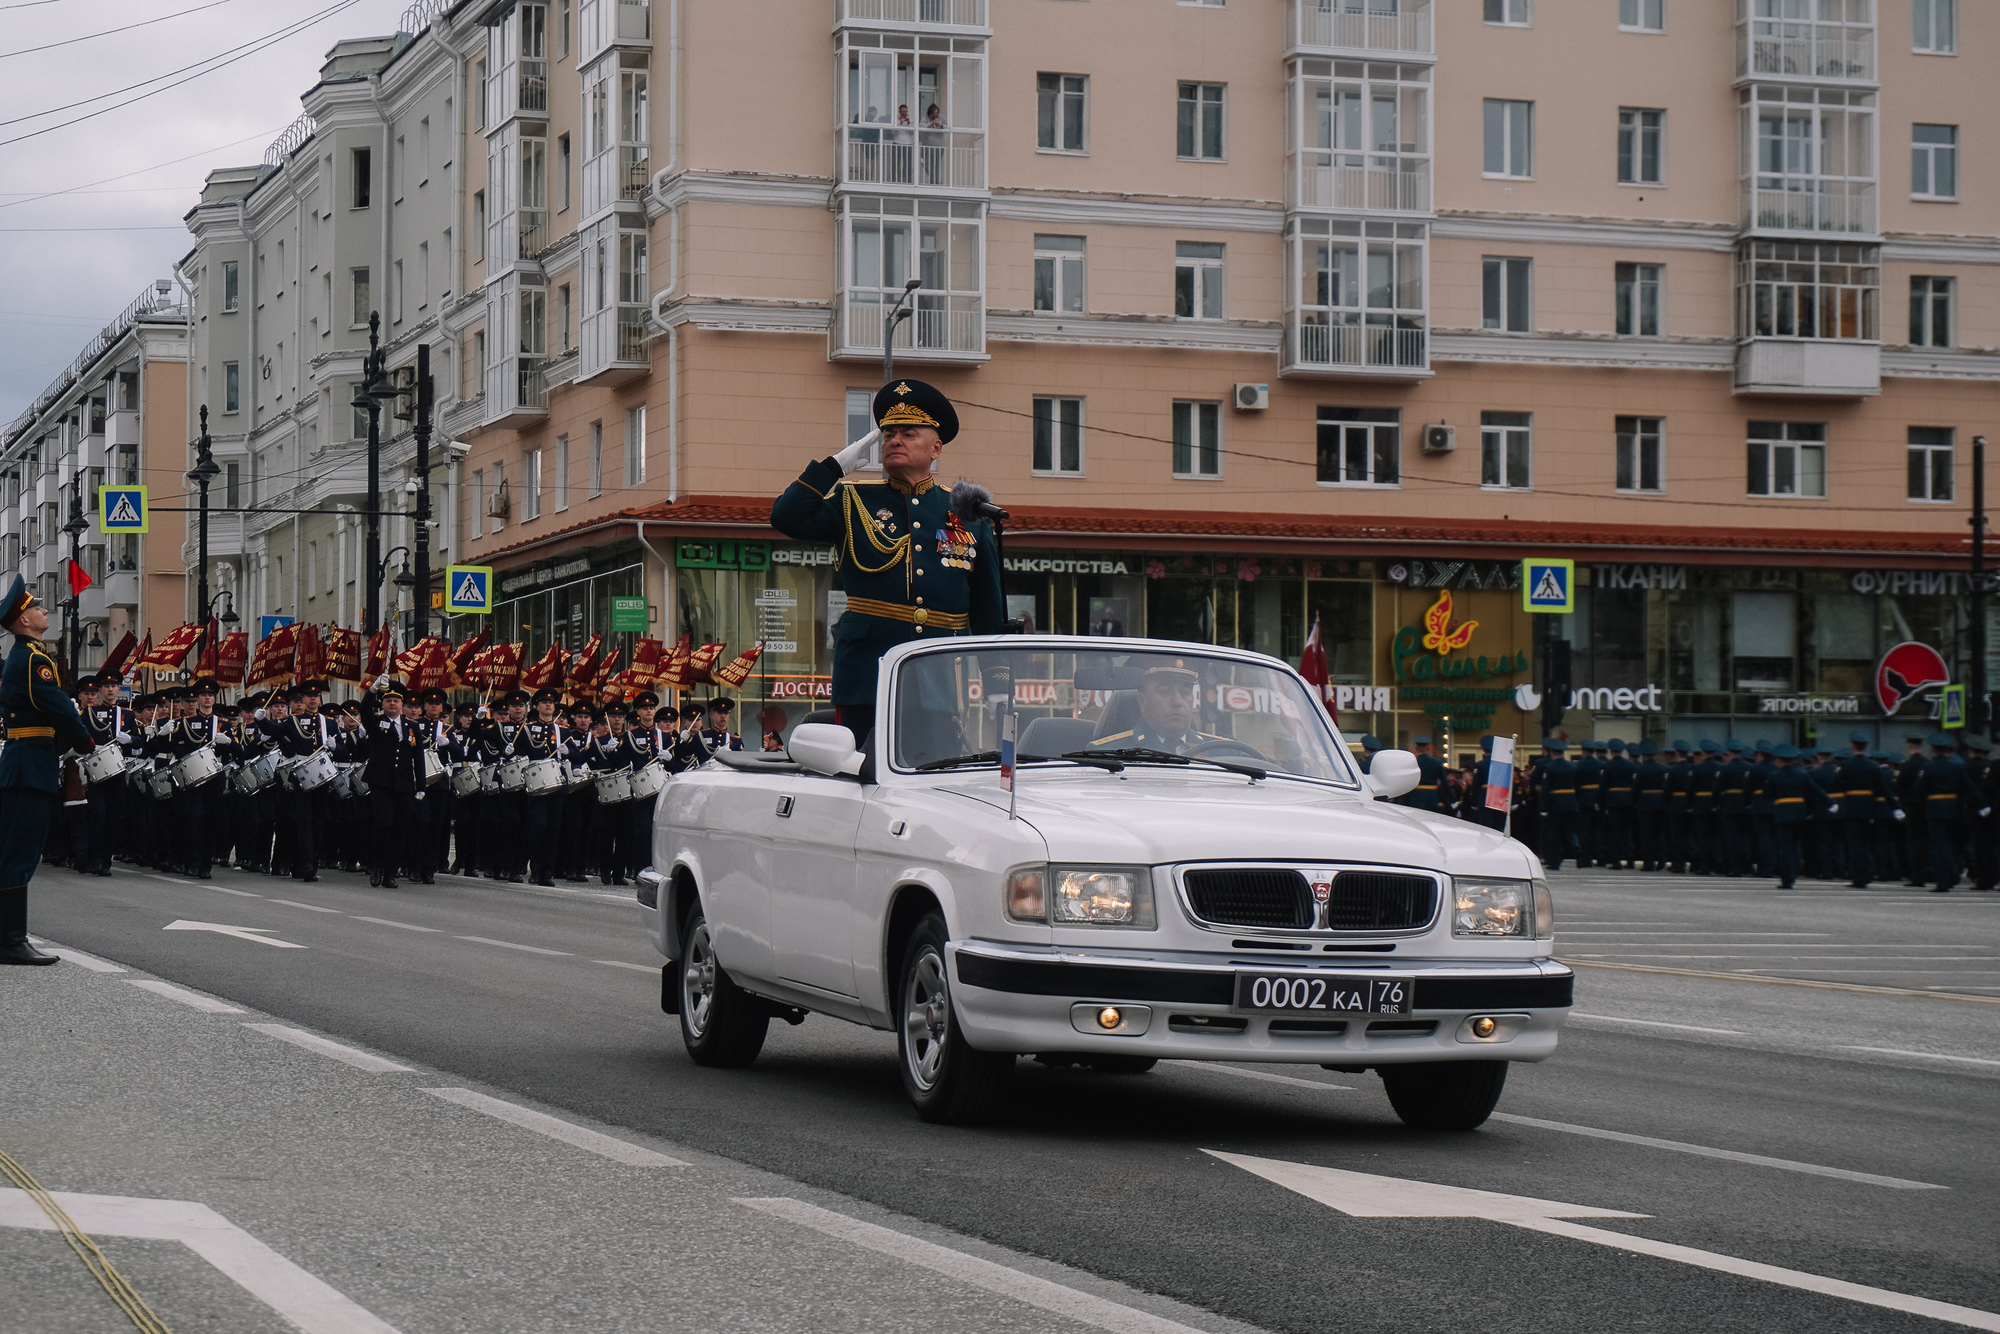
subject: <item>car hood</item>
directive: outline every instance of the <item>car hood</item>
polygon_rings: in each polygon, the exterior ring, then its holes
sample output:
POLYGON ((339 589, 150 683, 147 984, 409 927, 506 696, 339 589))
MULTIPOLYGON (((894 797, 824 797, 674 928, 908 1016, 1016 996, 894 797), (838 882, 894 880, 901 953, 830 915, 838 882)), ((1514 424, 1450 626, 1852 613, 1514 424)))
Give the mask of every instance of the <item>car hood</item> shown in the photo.
MULTIPOLYGON (((1133 766, 1117 776, 1094 771, 1019 771, 1015 813, 1044 836, 1052 861, 1161 864, 1208 860, 1274 860, 1307 862, 1370 862, 1468 874, 1520 876, 1539 873, 1539 864, 1521 843, 1480 825, 1371 799, 1353 791, 1305 781, 1274 779, 1256 783, 1219 771, 1186 771, 1133 766)), ((958 775, 937 790, 1006 812, 1009 795, 996 775, 958 775)))

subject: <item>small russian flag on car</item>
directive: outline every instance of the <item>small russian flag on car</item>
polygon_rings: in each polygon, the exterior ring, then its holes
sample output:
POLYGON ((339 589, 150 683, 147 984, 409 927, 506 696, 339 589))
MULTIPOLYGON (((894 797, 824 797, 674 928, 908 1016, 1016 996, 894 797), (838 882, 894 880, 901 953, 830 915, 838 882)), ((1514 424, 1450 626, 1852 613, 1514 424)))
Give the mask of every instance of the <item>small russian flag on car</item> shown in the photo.
POLYGON ((1010 710, 1002 714, 1000 721, 1000 738, 999 759, 1002 782, 1008 791, 1013 792, 1016 752, 1017 726, 1017 715, 1010 710))

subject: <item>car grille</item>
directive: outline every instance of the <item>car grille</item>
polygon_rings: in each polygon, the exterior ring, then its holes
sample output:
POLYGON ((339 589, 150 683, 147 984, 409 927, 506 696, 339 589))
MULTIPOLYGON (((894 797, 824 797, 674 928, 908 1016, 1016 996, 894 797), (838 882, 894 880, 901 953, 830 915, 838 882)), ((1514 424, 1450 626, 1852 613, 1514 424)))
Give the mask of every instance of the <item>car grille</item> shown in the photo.
POLYGON ((1215 924, 1306 929, 1314 924, 1314 903, 1306 878, 1296 870, 1239 868, 1190 870, 1183 876, 1192 909, 1199 918, 1215 924))
POLYGON ((1360 871, 1343 871, 1334 878, 1328 899, 1326 927, 1336 930, 1384 930, 1415 929, 1429 923, 1435 911, 1436 885, 1430 877, 1360 871))

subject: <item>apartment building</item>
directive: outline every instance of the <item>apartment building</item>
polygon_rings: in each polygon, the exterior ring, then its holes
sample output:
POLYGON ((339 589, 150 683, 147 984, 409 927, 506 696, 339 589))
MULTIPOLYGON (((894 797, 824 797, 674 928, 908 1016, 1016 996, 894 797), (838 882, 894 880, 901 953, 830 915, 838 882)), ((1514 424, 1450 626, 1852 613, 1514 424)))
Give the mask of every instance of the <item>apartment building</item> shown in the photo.
MULTIPOLYGON (((908 315, 888 325, 896 372, 939 383, 965 421, 940 470, 984 481, 1010 510, 1006 583, 1012 610, 1039 629, 1192 638, 1296 656, 1320 624, 1348 726, 1398 740, 1423 731, 1532 733, 1535 634, 1516 585, 1523 554, 1578 562, 1573 733, 1810 740, 1826 714, 1886 737, 1902 728, 1872 691, 1875 662, 1896 642, 1928 642, 1963 680, 1972 639, 1962 571, 1972 448, 2000 371, 2000 162, 1975 130, 1974 97, 2000 61, 2000 19, 1950 0, 758 0, 426 0, 393 37, 340 43, 306 102, 309 119, 261 168, 215 175, 193 214, 197 398, 215 408, 236 364, 239 408, 210 418, 254 496, 236 576, 255 610, 353 624, 365 589, 351 519, 281 510, 355 506, 359 315, 379 308, 394 360, 430 341, 453 465, 439 472, 434 557, 496 569, 495 631, 530 647, 612 630, 613 600, 643 598, 650 634, 766 647, 745 697, 801 712, 827 691, 834 554, 769 529, 768 503, 805 463, 865 431, 889 313, 912 281, 908 315), (1463 650, 1423 648, 1436 617, 1477 627, 1463 650), (238 264, 238 309, 225 310, 223 262, 238 264)), ((409 486, 407 429, 394 425, 383 460, 392 509, 409 486)))
POLYGON ((52 615, 50 640, 63 662, 93 669, 129 630, 142 638, 149 624, 170 628, 182 620, 185 581, 182 547, 184 516, 183 446, 188 410, 185 298, 169 278, 149 283, 0 434, 0 538, 8 572, 19 571, 52 615), (98 530, 99 489, 105 485, 146 485, 150 503, 164 508, 151 514, 147 533, 106 536, 98 530), (77 599, 74 650, 64 606, 71 597, 65 573, 72 552, 92 582, 77 599), (78 516, 86 527, 70 532, 78 516))

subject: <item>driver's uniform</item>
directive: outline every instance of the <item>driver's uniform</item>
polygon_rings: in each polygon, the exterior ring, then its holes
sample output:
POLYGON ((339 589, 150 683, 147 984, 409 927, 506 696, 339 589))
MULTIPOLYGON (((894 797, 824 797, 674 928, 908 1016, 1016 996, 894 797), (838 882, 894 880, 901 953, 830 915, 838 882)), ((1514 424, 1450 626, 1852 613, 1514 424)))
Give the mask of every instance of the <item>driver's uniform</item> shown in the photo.
POLYGON ((1143 723, 1138 727, 1099 738, 1090 743, 1089 750, 1149 749, 1179 754, 1204 744, 1233 739, 1192 730, 1178 735, 1171 735, 1160 732, 1143 723))

